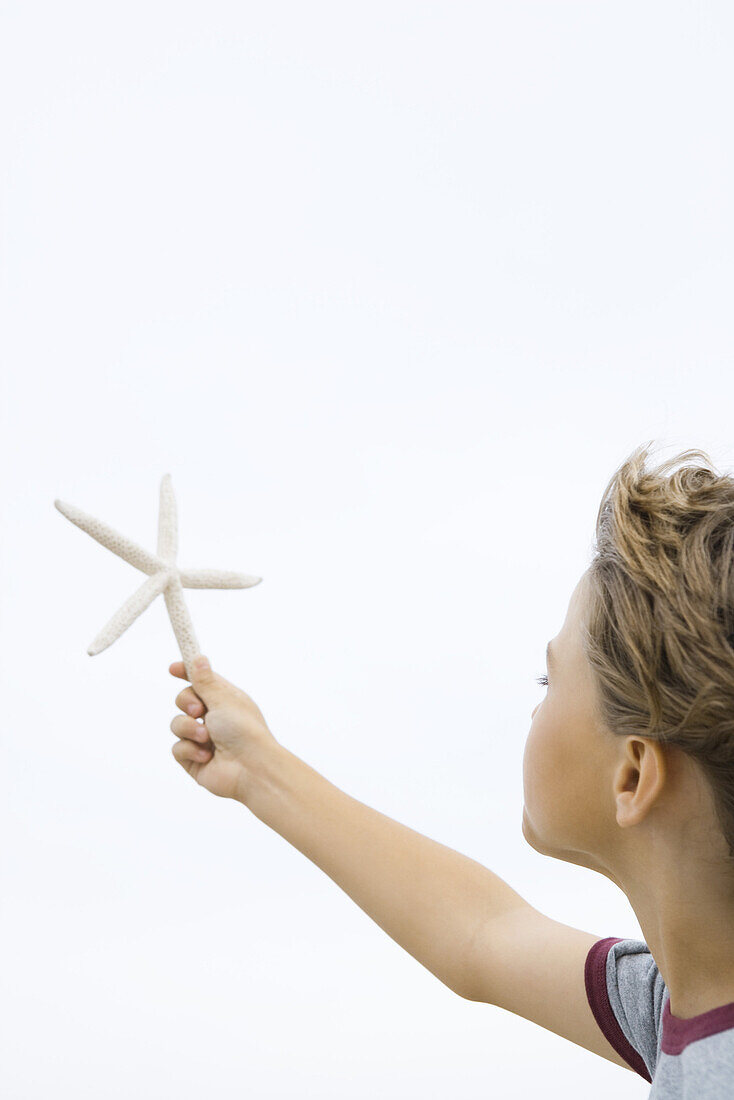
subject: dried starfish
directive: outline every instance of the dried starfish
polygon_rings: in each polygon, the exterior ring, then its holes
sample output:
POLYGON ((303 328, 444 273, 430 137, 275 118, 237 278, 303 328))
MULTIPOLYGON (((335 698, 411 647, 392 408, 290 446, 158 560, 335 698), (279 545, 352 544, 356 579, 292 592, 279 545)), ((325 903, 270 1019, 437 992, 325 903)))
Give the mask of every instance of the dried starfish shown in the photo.
POLYGON ((99 542, 148 576, 148 580, 125 602, 100 632, 87 649, 89 655, 99 654, 116 640, 152 602, 156 596, 163 592, 170 619, 184 662, 187 678, 192 679, 192 661, 200 651, 183 595, 183 588, 246 588, 258 584, 263 578, 235 572, 209 569, 180 569, 176 563, 178 544, 176 503, 170 474, 165 474, 161 482, 157 550, 155 554, 146 551, 112 528, 75 506, 56 499, 53 503, 63 515, 99 542))

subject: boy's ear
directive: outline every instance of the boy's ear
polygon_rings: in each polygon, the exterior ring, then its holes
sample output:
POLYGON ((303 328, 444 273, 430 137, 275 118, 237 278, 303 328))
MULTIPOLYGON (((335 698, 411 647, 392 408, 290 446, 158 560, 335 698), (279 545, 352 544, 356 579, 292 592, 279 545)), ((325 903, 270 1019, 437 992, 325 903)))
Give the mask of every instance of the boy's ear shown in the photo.
POLYGON ((650 739, 631 736, 626 739, 624 758, 618 766, 615 781, 616 820, 618 825, 623 828, 639 824, 648 814, 663 792, 667 777, 667 763, 663 746, 650 739))

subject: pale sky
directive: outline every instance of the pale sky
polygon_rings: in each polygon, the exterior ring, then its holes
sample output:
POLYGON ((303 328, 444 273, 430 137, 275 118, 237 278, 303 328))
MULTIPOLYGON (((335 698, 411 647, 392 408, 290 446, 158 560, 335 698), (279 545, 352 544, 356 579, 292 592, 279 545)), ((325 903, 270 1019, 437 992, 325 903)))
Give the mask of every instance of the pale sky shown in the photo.
POLYGON ((201 789, 170 755, 179 682, 167 670, 180 653, 161 597, 109 649, 90 659, 86 647, 143 578, 57 512, 55 497, 74 504, 154 550, 161 476, 171 473, 179 511, 179 562, 263 576, 256 589, 185 592, 200 643, 215 668, 253 696, 277 739, 352 796, 486 865, 548 916, 600 936, 640 937, 628 899, 599 874, 538 855, 522 838, 522 757, 547 643, 561 628, 571 592, 590 558, 598 502, 611 474, 637 444, 654 439, 666 455, 701 446, 723 470, 734 464, 733 14, 730 3, 623 2, 399 3, 7 2, 0 13, 1 305, 3 507, 0 662, 5 683, 0 806, 4 1024, 0 1030, 0 1091, 14 1100, 202 1100, 483 1098, 648 1096, 644 1080, 521 1018, 458 998, 392 940, 323 872, 243 807, 201 789))

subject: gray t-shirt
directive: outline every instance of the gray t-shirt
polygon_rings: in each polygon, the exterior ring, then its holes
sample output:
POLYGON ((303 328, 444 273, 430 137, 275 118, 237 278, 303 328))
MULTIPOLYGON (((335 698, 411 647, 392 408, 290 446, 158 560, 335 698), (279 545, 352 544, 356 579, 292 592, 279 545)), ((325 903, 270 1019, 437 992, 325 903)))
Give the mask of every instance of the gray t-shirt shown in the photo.
POLYGON ((599 1026, 610 1043, 632 1068, 651 1084, 649 1100, 723 1100, 734 1097, 734 1001, 689 1019, 681 1019, 672 1015, 669 1008, 669 992, 646 943, 640 940, 606 937, 593 944, 586 958, 585 979, 587 998, 599 1026))

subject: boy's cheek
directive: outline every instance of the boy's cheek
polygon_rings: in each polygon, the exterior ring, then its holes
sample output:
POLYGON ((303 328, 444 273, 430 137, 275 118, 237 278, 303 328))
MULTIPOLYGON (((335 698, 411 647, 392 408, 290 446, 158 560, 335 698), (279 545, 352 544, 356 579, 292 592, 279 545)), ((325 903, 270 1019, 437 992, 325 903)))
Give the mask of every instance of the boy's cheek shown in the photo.
POLYGON ((552 829, 552 818, 558 810, 558 768, 553 765, 547 728, 544 731, 542 715, 533 724, 526 740, 523 758, 523 786, 525 813, 534 832, 552 829))
POLYGON ((535 740, 536 740, 534 726, 527 737, 524 750, 523 761, 523 787, 524 801, 527 808, 531 809, 535 801, 535 790, 536 784, 535 780, 536 770, 536 766, 534 758, 536 749, 535 740))

